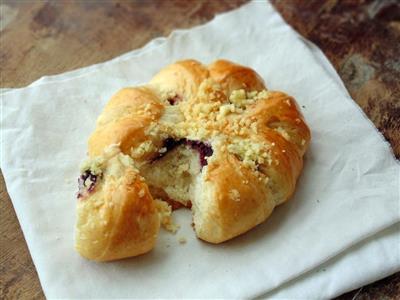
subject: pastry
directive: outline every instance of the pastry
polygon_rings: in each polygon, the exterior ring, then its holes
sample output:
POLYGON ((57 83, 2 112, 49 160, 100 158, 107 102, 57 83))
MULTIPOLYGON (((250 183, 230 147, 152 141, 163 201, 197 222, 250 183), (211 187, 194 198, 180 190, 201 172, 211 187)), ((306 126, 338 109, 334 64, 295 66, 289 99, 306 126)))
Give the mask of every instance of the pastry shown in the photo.
POLYGON ((303 165, 303 156, 310 141, 310 131, 293 97, 282 92, 267 90, 261 77, 252 69, 224 60, 218 60, 207 66, 193 60, 184 60, 165 67, 147 84, 139 87, 125 88, 116 93, 107 104, 97 121, 96 128, 88 141, 88 158, 81 167, 80 188, 78 194, 76 236, 76 248, 80 254, 89 259, 105 261, 139 255, 148 252, 154 247, 161 223, 173 227, 169 218, 171 204, 175 207, 184 206, 192 210, 194 229, 198 238, 211 243, 221 243, 244 233, 267 219, 275 207, 287 201, 293 193, 303 165))

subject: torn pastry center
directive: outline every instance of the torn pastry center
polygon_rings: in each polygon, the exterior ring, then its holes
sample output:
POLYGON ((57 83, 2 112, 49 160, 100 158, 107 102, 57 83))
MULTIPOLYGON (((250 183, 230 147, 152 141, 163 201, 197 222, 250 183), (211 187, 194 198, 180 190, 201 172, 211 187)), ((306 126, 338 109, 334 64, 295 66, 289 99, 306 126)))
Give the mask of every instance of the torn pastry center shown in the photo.
POLYGON ((213 150, 209 144, 199 141, 194 141, 185 139, 175 140, 169 138, 165 141, 163 149, 159 156, 150 163, 145 165, 141 169, 141 174, 146 180, 153 198, 160 198, 169 202, 178 202, 186 207, 190 207, 193 200, 194 192, 196 188, 197 179, 201 174, 203 167, 207 165, 207 158, 213 154, 213 150))

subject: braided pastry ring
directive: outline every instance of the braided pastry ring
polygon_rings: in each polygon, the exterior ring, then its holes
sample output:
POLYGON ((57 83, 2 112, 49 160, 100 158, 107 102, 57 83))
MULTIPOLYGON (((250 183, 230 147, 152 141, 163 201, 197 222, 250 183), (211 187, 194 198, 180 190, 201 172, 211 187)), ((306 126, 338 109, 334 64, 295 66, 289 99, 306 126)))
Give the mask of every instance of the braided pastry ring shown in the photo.
POLYGON ((75 248, 84 257, 99 261, 106 261, 139 255, 149 251, 155 246, 160 224, 174 231, 168 215, 171 211, 165 200, 174 206, 186 206, 192 209, 194 226, 197 237, 210 243, 220 243, 242 234, 266 220, 276 206, 288 200, 293 193, 303 165, 303 157, 310 140, 310 131, 294 99, 281 92, 267 90, 260 76, 252 69, 219 59, 207 67, 194 60, 183 60, 168 66, 160 71, 147 85, 131 88, 124 88, 112 97, 97 120, 96 128, 88 143, 89 158, 81 165, 80 189, 78 195, 75 248), (153 200, 158 197, 165 201, 153 200))

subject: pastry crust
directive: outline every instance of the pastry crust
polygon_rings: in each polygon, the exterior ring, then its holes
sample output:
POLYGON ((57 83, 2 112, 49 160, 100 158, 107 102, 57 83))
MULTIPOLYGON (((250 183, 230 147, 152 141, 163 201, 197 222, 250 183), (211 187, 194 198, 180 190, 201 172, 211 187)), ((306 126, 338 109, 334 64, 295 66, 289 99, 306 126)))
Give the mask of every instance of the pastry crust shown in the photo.
POLYGON ((113 144, 119 144, 121 151, 125 154, 129 155, 132 148, 136 148, 142 143, 150 139, 158 146, 162 142, 156 136, 152 137, 146 134, 152 122, 157 122, 164 110, 164 105, 158 101, 158 97, 151 89, 144 87, 138 87, 136 88, 125 88, 116 93, 110 100, 97 120, 96 129, 89 139, 88 146, 89 157, 97 156, 101 155, 106 147, 113 144))
POLYGON ((266 220, 276 206, 288 200, 293 193, 303 166, 303 157, 311 138, 309 129, 293 97, 281 92, 267 90, 261 77, 252 69, 224 60, 219 60, 207 66, 193 60, 184 60, 168 66, 155 75, 148 85, 134 88, 125 88, 113 96, 98 119, 96 129, 89 140, 88 146, 92 169, 85 168, 86 177, 97 172, 102 176, 96 183, 87 182, 85 196, 78 200, 78 214, 76 248, 86 258, 104 261, 138 255, 153 249, 160 224, 160 217, 148 186, 153 189, 153 196, 165 194, 168 200, 175 200, 192 207, 195 232, 200 239, 213 243, 220 243, 242 234, 266 220), (176 168, 176 178, 164 177, 157 180, 157 173, 170 168, 167 174, 175 173, 165 154, 175 144, 180 146, 171 153, 186 153, 185 160, 193 167, 177 166, 175 158, 172 167, 176 168), (182 182, 191 182, 181 199, 170 199, 182 189, 178 182, 179 176, 186 176, 182 182), (200 156, 200 163, 193 164, 190 155, 200 156), (110 158, 109 147, 120 153, 110 158), (123 168, 117 167, 119 158, 126 163, 123 168), (111 176, 111 170, 116 168, 122 170, 111 176), (100 161, 100 172, 93 164, 100 161), (199 166, 199 170, 194 173, 193 166, 199 166))
POLYGON ((226 60, 218 60, 208 66, 211 78, 215 81, 220 84, 225 91, 228 96, 231 92, 235 90, 244 89, 250 91, 258 91, 262 90, 266 88, 263 80, 255 71, 250 68, 239 65, 226 60))
POLYGON ((89 259, 99 261, 107 261, 139 255, 148 252, 154 247, 159 229, 160 222, 153 199, 143 179, 127 158, 122 155, 118 149, 111 149, 112 153, 106 153, 103 164, 105 171, 102 179, 93 192, 84 199, 78 201, 75 246, 76 250, 83 256, 89 259))

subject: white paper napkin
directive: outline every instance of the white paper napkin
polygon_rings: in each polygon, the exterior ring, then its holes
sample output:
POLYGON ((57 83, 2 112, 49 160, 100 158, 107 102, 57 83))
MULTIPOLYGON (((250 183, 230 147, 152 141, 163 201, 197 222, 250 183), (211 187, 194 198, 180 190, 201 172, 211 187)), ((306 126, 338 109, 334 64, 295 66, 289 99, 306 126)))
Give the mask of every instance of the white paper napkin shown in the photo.
MULTIPOLYGON (((166 40, 160 39, 149 46, 106 63, 42 80, 28 88, 5 92, 2 97, 2 166, 7 186, 45 293, 51 297, 256 297, 282 286, 286 289, 272 291, 276 297, 290 297, 302 291, 301 286, 308 287, 301 295, 329 296, 355 286, 357 278, 347 285, 320 275, 326 272, 309 272, 325 263, 333 264, 331 277, 343 270, 348 255, 333 258, 350 247, 399 221, 399 168, 390 152, 390 148, 351 100, 340 81, 322 66, 316 55, 282 20, 269 4, 262 2, 253 2, 238 10, 219 16, 208 24, 186 31, 176 31, 166 40), (105 264, 90 263, 79 257, 72 249, 73 241, 75 179, 78 174, 77 166, 85 155, 87 137, 94 128, 95 119, 110 96, 121 87, 146 82, 161 67, 178 59, 192 57, 207 62, 223 57, 255 68, 265 79, 269 88, 283 90, 294 96, 300 104, 313 133, 313 138, 296 194, 290 202, 277 209, 269 220, 243 236, 218 246, 210 245, 196 240, 190 226, 190 212, 178 211, 176 215, 182 227, 177 237, 163 232, 154 251, 142 257, 105 264), (331 285, 325 292, 312 293, 311 289, 328 280, 331 285), (185 236, 189 242, 183 246, 176 241, 179 236, 185 236), (300 274, 307 274, 294 281, 300 274)), ((399 255, 395 248, 385 248, 384 253, 395 258, 387 263, 395 271, 398 267, 399 255)), ((368 257, 368 248, 375 249, 367 240, 362 248, 363 257, 368 257)), ((363 276, 361 284, 375 276, 363 276)), ((389 231, 390 241, 397 237, 389 231)), ((386 269, 381 266, 368 272, 386 269)))
POLYGON ((288 299, 330 299, 337 296, 390 275, 400 270, 400 223, 394 225, 352 247, 326 263, 303 275, 279 287, 271 292, 266 293, 260 296, 261 298, 288 299))

